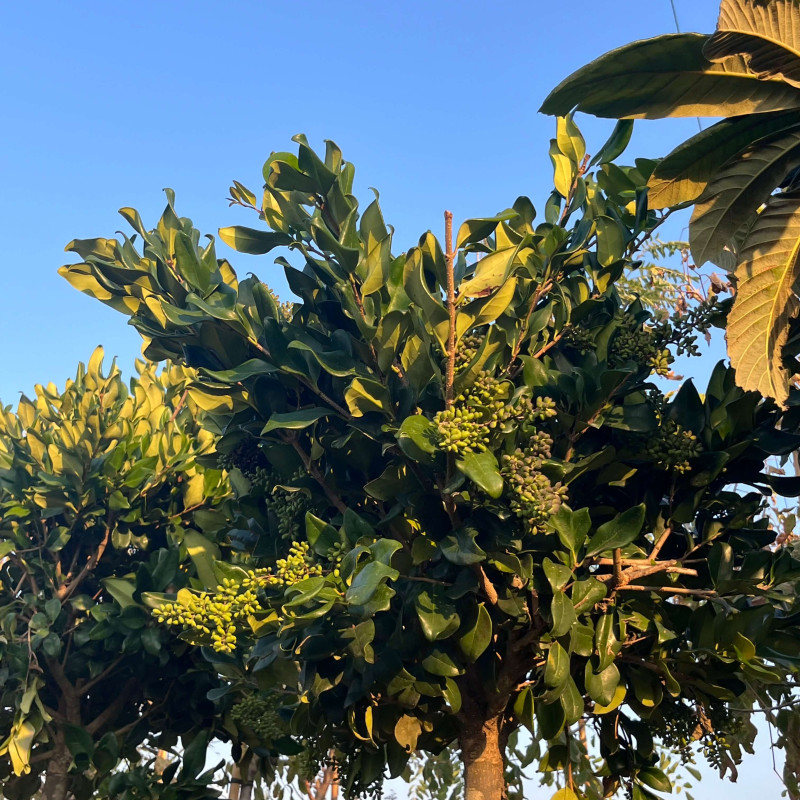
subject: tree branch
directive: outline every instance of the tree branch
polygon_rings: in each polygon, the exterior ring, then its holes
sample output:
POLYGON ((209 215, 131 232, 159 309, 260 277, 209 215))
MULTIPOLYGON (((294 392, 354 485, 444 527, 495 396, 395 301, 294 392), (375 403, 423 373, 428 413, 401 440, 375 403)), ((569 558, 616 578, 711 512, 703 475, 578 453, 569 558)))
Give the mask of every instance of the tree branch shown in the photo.
POLYGON ((455 301, 455 287, 454 266, 455 254, 453 250, 452 231, 453 213, 445 210, 445 244, 446 278, 447 282, 446 291, 446 298, 449 321, 447 351, 447 359, 445 381, 445 403, 447 408, 451 407, 454 399, 453 394, 455 363, 456 316, 455 301))
POLYGON ((335 507, 342 513, 346 511, 347 507, 338 495, 335 494, 325 480, 323 475, 297 440, 296 435, 288 435, 283 438, 291 444, 300 457, 307 472, 315 479, 322 489, 331 504, 335 507))

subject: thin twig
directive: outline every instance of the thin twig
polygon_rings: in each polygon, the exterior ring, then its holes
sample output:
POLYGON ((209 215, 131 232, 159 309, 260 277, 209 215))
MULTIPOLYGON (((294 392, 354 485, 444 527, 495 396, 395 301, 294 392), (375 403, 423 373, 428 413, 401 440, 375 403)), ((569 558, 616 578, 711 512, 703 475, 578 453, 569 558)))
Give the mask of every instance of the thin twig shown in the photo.
POLYGON ((642 591, 658 593, 663 593, 679 595, 694 596, 704 598, 712 598, 717 597, 717 592, 709 590, 697 590, 678 587, 672 587, 666 586, 658 587, 654 587, 639 585, 628 584, 619 588, 620 591, 642 591))
POLYGON ((447 358, 445 382, 445 402, 447 409, 452 406, 454 398, 453 385, 454 387, 456 322, 454 264, 455 256, 453 250, 452 231, 453 213, 445 210, 445 245, 446 279, 447 283, 446 290, 446 298, 449 321, 447 351, 447 358))
POLYGON ((295 436, 288 435, 283 438, 293 447, 300 457, 307 472, 320 486, 328 499, 334 507, 342 513, 346 511, 347 507, 338 495, 335 494, 325 480, 323 475, 311 459, 309 455, 305 452, 295 436))

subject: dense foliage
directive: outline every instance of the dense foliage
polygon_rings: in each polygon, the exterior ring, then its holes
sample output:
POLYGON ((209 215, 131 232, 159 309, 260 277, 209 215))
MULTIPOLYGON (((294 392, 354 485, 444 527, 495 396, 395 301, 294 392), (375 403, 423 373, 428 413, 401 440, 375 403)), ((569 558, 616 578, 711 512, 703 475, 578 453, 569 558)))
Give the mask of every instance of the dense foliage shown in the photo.
POLYGON ((376 199, 361 214, 352 192, 353 168, 330 142, 322 159, 298 136, 298 153, 274 153, 265 164, 263 198, 235 183, 231 200, 254 211, 267 228, 224 228, 219 235, 239 250, 260 255, 287 246, 280 263, 297 302, 282 306, 255 276, 240 281, 170 201, 155 230, 148 230, 133 210, 122 210, 141 240, 94 239, 69 245, 83 260, 61 269, 73 285, 127 314, 146 340, 145 353, 199 370, 188 396, 205 411, 204 424, 221 433, 218 450, 238 497, 240 520, 228 536, 251 559, 240 567, 227 565, 221 587, 166 593, 153 612, 197 644, 216 648, 219 667, 236 687, 250 681, 254 696, 235 713, 263 745, 300 748, 321 760, 332 750, 347 794, 366 793, 405 768, 411 753, 460 745, 468 800, 502 797, 507 742, 523 727, 544 747, 539 770, 564 775, 557 798, 604 797, 624 788, 638 800, 670 787, 658 761, 662 745, 686 749, 699 738, 724 772, 751 744, 750 707, 790 702, 800 653, 796 587, 800 565, 787 549, 772 549, 776 536, 763 517, 766 496, 798 493, 797 480, 774 478, 764 462, 798 447, 797 414, 736 386, 732 369, 719 363, 702 395, 689 381, 668 397, 656 378, 712 324, 724 325, 728 305, 711 296, 689 313, 653 322, 640 302, 623 303, 614 285, 658 228, 662 216, 647 207, 646 185, 654 162, 615 165, 626 139, 623 125, 590 163, 573 120, 561 118, 551 148, 556 183, 540 223, 527 197, 493 218, 467 220, 452 243, 449 218, 443 247, 432 233, 397 257, 376 199), (583 720, 598 745, 592 762, 577 730, 583 720))
POLYGON ((198 651, 175 639, 152 619, 142 602, 142 593, 199 585, 195 560, 226 525, 224 506, 231 492, 221 470, 203 468, 198 460, 213 450, 215 437, 198 426, 198 410, 184 392, 191 375, 178 366, 159 373, 139 363, 139 376, 126 385, 115 365, 104 375, 100 347, 62 391, 49 383, 0 413, 0 690, 2 694, 0 780, 3 796, 21 800, 41 791, 46 800, 103 796, 195 798, 208 797, 211 774, 202 775, 208 737, 219 725, 217 710, 206 694, 219 687, 222 679, 198 651), (175 760, 163 777, 177 781, 167 795, 153 766, 156 748, 172 749, 182 737, 184 761, 175 760))
POLYGON ((670 34, 631 44, 608 53, 568 77, 545 100, 542 111, 562 115, 578 109, 602 116, 630 119, 639 117, 704 116, 725 118, 686 141, 658 163, 649 179, 648 207, 660 209, 691 203, 694 207, 689 231, 692 254, 698 265, 710 260, 735 273, 739 291, 727 325, 728 350, 740 385, 786 402, 789 386, 800 369, 797 359, 797 283, 800 276, 800 183, 800 9, 796 0, 722 0, 717 30, 712 34, 670 34))

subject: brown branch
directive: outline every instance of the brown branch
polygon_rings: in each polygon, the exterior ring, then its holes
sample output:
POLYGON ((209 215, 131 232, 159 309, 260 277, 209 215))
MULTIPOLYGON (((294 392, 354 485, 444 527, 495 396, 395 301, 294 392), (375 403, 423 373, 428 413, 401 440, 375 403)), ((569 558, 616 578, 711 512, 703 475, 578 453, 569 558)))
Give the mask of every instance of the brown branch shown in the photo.
MULTIPOLYGON (((292 372, 292 376, 307 388, 335 410, 344 418, 351 421, 353 418, 350 412, 337 403, 324 392, 303 376, 297 374, 292 372)), ((268 350, 256 340, 248 337, 247 341, 263 355, 271 360, 271 356, 268 350)))
POLYGON ((447 282, 446 291, 446 298, 449 321, 447 351, 447 358, 445 382, 445 402, 447 409, 452 406, 454 398, 453 384, 454 386, 456 323, 455 292, 454 261, 456 256, 453 250, 452 231, 453 213, 445 210, 445 246, 446 278, 447 282))
POLYGON ((654 560, 656 559, 672 532, 672 528, 668 525, 655 543, 653 548, 649 555, 649 559, 654 560))
POLYGON ((174 422, 176 418, 182 409, 185 403, 189 390, 187 387, 183 392, 174 410, 169 419, 170 423, 174 422))
POLYGON ((613 583, 615 589, 623 585, 624 581, 621 559, 621 548, 616 548, 613 552, 613 583))
POLYGON ((699 597, 704 598, 712 598, 718 596, 716 591, 710 590, 701 590, 689 589, 681 587, 670 587, 666 586, 658 587, 654 587, 639 585, 628 584, 618 588, 622 591, 642 591, 699 597))
POLYGON ((486 574, 483 567, 475 565, 474 570, 478 578, 480 584, 487 598, 492 605, 496 605, 498 601, 498 593, 486 574))
POLYGON ((84 566, 79 573, 70 583, 61 585, 57 591, 57 597, 62 603, 68 599, 71 595, 80 585, 88 573, 94 570, 107 547, 110 537, 111 530, 114 522, 113 515, 109 513, 106 523, 106 531, 103 539, 98 546, 97 550, 91 555, 84 566))
POLYGON ((109 705, 93 720, 85 725, 85 730, 92 735, 101 730, 103 726, 109 723, 120 711, 137 683, 136 678, 130 678, 122 688, 119 693, 109 705))
POLYGON ((80 687, 80 692, 81 696, 85 696, 92 688, 110 675, 124 659, 124 656, 119 656, 107 667, 98 675, 81 686, 80 687))
POLYGON ((563 223, 567 217, 568 211, 578 185, 578 180, 586 173, 590 157, 590 154, 585 154, 583 161, 579 166, 575 177, 565 199, 565 205, 559 220, 559 226, 563 223))
POLYGON ((332 505, 343 514, 347 509, 347 507, 338 495, 335 494, 325 480, 323 475, 312 461, 310 457, 304 450, 294 435, 287 435, 283 439, 291 444, 300 457, 306 470, 317 482, 332 505))

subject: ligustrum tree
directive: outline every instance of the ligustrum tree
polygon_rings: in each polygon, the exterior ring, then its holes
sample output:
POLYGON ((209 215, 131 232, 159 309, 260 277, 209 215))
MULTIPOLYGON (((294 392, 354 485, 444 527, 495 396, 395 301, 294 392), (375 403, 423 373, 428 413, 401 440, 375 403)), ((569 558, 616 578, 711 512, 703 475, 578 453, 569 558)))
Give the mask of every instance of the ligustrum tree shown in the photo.
MULTIPOLYGON (((224 228, 221 237, 239 251, 261 255, 285 246, 288 255, 276 258, 297 301, 282 306, 254 275, 241 281, 170 202, 153 231, 130 208, 122 211, 142 241, 100 239, 68 245, 82 260, 60 270, 73 285, 127 314, 146 340, 146 354, 198 369, 190 395, 222 437, 217 448, 239 498, 243 521, 228 535, 254 558, 245 570, 231 567, 219 591, 185 591, 149 598, 157 618, 191 641, 214 649, 233 684, 253 687, 239 715, 265 746, 290 740, 325 759, 331 750, 347 795, 362 795, 403 770, 412 751, 438 752, 454 741, 460 746, 468 800, 503 798, 509 737, 524 727, 542 745, 541 771, 558 776, 557 800, 611 796, 620 788, 643 800, 671 787, 658 761, 663 746, 688 750, 699 739, 714 764, 732 769, 752 740, 751 709, 791 703, 800 655, 797 592, 800 564, 787 549, 770 549, 776 535, 761 516, 770 492, 796 493, 798 480, 772 476, 764 462, 798 447, 798 413, 736 386, 732 369, 719 363, 702 395, 689 380, 668 397, 654 380, 712 324, 724 325, 727 306, 711 297, 690 313, 652 324, 639 302, 622 303, 615 285, 663 216, 648 208, 646 187, 653 161, 630 167, 611 163, 625 145, 619 129, 590 164, 581 135, 570 118, 561 118, 551 148, 556 180, 541 222, 527 197, 493 217, 465 221, 454 234, 448 214, 442 243, 429 231, 409 251, 396 255, 376 197, 361 213, 352 192, 353 168, 330 141, 322 158, 298 135, 298 153, 276 152, 265 162, 262 198, 236 182, 230 199, 255 211, 261 226, 224 228), (577 729, 583 721, 598 750, 592 761, 577 729)), ((792 769, 797 769, 796 741, 785 737, 792 769)), ((795 713, 782 707, 784 731, 797 724, 795 713)))
POLYGON ((0 784, 4 798, 24 800, 37 794, 46 800, 114 796, 142 798, 160 794, 174 778, 168 797, 185 799, 215 796, 208 786, 214 772, 203 774, 208 737, 221 727, 207 693, 221 686, 218 674, 198 651, 166 633, 141 604, 141 593, 204 585, 195 577, 204 566, 200 555, 226 525, 224 506, 231 491, 220 470, 201 467, 199 458, 214 450, 215 436, 199 427, 193 401, 185 396, 189 373, 176 366, 157 374, 153 365, 138 364, 140 374, 127 385, 114 365, 104 374, 100 347, 62 391, 49 383, 0 413, 0 656, 2 667, 0 722, 0 784), (158 775, 151 758, 143 757, 141 747, 171 749, 182 736, 184 756, 158 775))
POLYGON ((722 0, 717 30, 712 35, 672 34, 632 43, 600 57, 563 81, 546 99, 541 110, 553 114, 566 114, 575 108, 600 116, 630 119, 676 116, 705 116, 725 118, 689 139, 657 164, 649 180, 649 207, 658 209, 694 203, 689 235, 693 256, 699 265, 710 260, 735 272, 739 291, 727 327, 728 349, 740 386, 786 402, 790 380, 797 372, 797 326, 790 323, 798 312, 797 287, 800 276, 800 186, 797 182, 800 165, 800 8, 796 0, 722 0))

